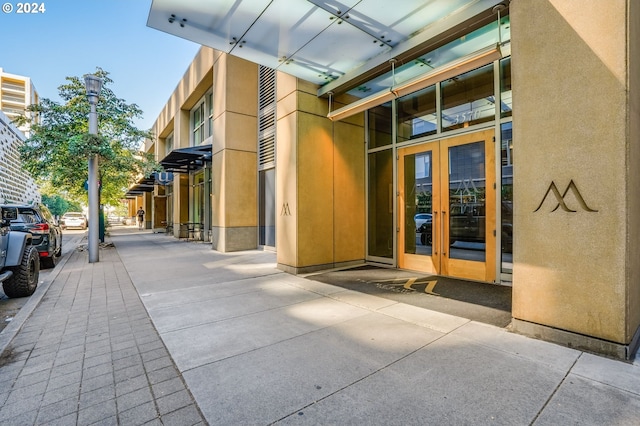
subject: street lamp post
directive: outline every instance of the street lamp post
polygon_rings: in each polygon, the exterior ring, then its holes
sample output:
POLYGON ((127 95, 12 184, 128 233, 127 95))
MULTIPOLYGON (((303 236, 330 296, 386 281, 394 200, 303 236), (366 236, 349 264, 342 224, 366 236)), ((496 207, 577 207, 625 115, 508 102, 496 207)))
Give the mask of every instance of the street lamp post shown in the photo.
MULTIPOLYGON (((89 258, 89 263, 95 263, 99 261, 99 198, 98 175, 98 157, 94 154, 90 154, 88 161, 88 188, 89 210, 88 242, 89 258)), ((96 108, 103 81, 102 79, 94 75, 89 74, 84 76, 87 96, 90 105, 89 122, 89 134, 98 135, 98 121, 96 108)))

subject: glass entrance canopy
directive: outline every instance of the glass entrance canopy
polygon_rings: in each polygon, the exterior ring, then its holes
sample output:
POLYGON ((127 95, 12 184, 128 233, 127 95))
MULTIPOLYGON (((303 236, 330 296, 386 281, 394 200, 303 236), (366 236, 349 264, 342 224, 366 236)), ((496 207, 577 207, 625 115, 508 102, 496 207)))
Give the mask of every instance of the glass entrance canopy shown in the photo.
POLYGON ((405 0, 399 1, 357 0, 153 0, 147 23, 150 27, 295 76, 324 87, 320 94, 347 88, 351 80, 371 72, 382 65, 387 66, 390 59, 400 58, 437 36, 467 23, 480 15, 490 13, 493 7, 501 2, 497 0, 405 0))

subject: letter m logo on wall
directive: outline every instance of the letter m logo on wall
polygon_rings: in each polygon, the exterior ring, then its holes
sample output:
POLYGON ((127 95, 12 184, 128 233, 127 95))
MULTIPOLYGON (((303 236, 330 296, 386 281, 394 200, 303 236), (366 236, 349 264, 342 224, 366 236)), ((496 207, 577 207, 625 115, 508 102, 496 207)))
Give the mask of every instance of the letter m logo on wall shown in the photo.
POLYGON ((576 212, 577 210, 572 209, 565 203, 565 198, 570 190, 582 209, 588 212, 597 212, 597 210, 591 209, 586 203, 572 179, 562 194, 560 192, 554 182, 552 181, 538 207, 533 211, 535 212, 539 211, 551 193, 555 198, 558 204, 550 211, 554 212, 559 208, 567 212, 576 212))

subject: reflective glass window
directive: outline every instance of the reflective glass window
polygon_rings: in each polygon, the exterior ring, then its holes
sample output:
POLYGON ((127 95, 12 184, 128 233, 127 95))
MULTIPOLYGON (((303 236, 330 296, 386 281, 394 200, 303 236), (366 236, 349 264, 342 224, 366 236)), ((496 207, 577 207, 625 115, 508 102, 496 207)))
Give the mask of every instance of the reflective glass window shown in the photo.
POLYGON ((437 132, 436 101, 436 92, 435 85, 403 97, 398 100, 397 113, 398 119, 397 134, 398 142, 401 142, 433 134, 437 132))
POLYGON ((512 128, 512 123, 508 122, 501 125, 501 151, 502 155, 501 180, 501 221, 502 273, 511 273, 513 266, 513 251, 512 247, 513 241, 513 151, 512 128))
POLYGON ((368 166, 369 170, 368 195, 368 255, 389 258, 393 258, 393 239, 394 235, 393 210, 395 196, 393 190, 393 155, 390 149, 369 154, 368 166))
POLYGON ((204 137, 203 126, 204 128, 204 104, 200 104, 197 108, 192 111, 193 135, 193 141, 192 145, 195 146, 199 145, 203 141, 204 137))
POLYGON ((443 131, 461 128, 480 123, 491 121, 495 118, 495 103, 493 73, 493 63, 455 77, 441 83, 442 101, 442 125, 443 131))
POLYGON ((210 93, 207 95, 208 123, 208 131, 207 136, 211 136, 213 133, 213 95, 214 94, 210 93))
POLYGON ((449 250, 451 259, 459 259, 485 261, 486 247, 486 194, 485 153, 484 141, 469 144, 449 147, 449 250))
POLYGON ((431 150, 404 156, 404 190, 405 198, 404 213, 405 217, 404 230, 405 239, 404 243, 405 253, 432 256, 432 216, 433 208, 432 204, 433 184, 433 154, 431 150))
POLYGON ((509 57, 500 61, 500 83, 501 101, 501 105, 500 109, 502 118, 506 117, 510 117, 512 114, 512 99, 511 76, 511 58, 509 57))
POLYGON ((386 103, 368 110, 368 140, 369 148, 376 148, 392 144, 392 105, 390 101, 386 103))
POLYGON ((276 209, 275 204, 276 200, 275 196, 276 186, 276 169, 272 168, 267 170, 262 170, 258 172, 259 180, 259 244, 266 246, 275 247, 276 233, 276 209))

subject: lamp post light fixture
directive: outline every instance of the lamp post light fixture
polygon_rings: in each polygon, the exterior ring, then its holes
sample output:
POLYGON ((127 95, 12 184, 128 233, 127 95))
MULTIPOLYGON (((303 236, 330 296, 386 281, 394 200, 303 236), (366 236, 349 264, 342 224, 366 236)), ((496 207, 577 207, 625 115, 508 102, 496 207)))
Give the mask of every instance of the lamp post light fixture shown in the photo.
MULTIPOLYGON (((89 263, 95 263, 99 261, 99 200, 98 173, 98 157, 94 154, 90 154, 88 161, 88 188, 89 210, 88 239, 88 247, 89 263)), ((103 81, 102 79, 95 75, 88 74, 84 76, 87 97, 90 105, 89 122, 89 134, 98 135, 98 121, 96 108, 103 81)))

